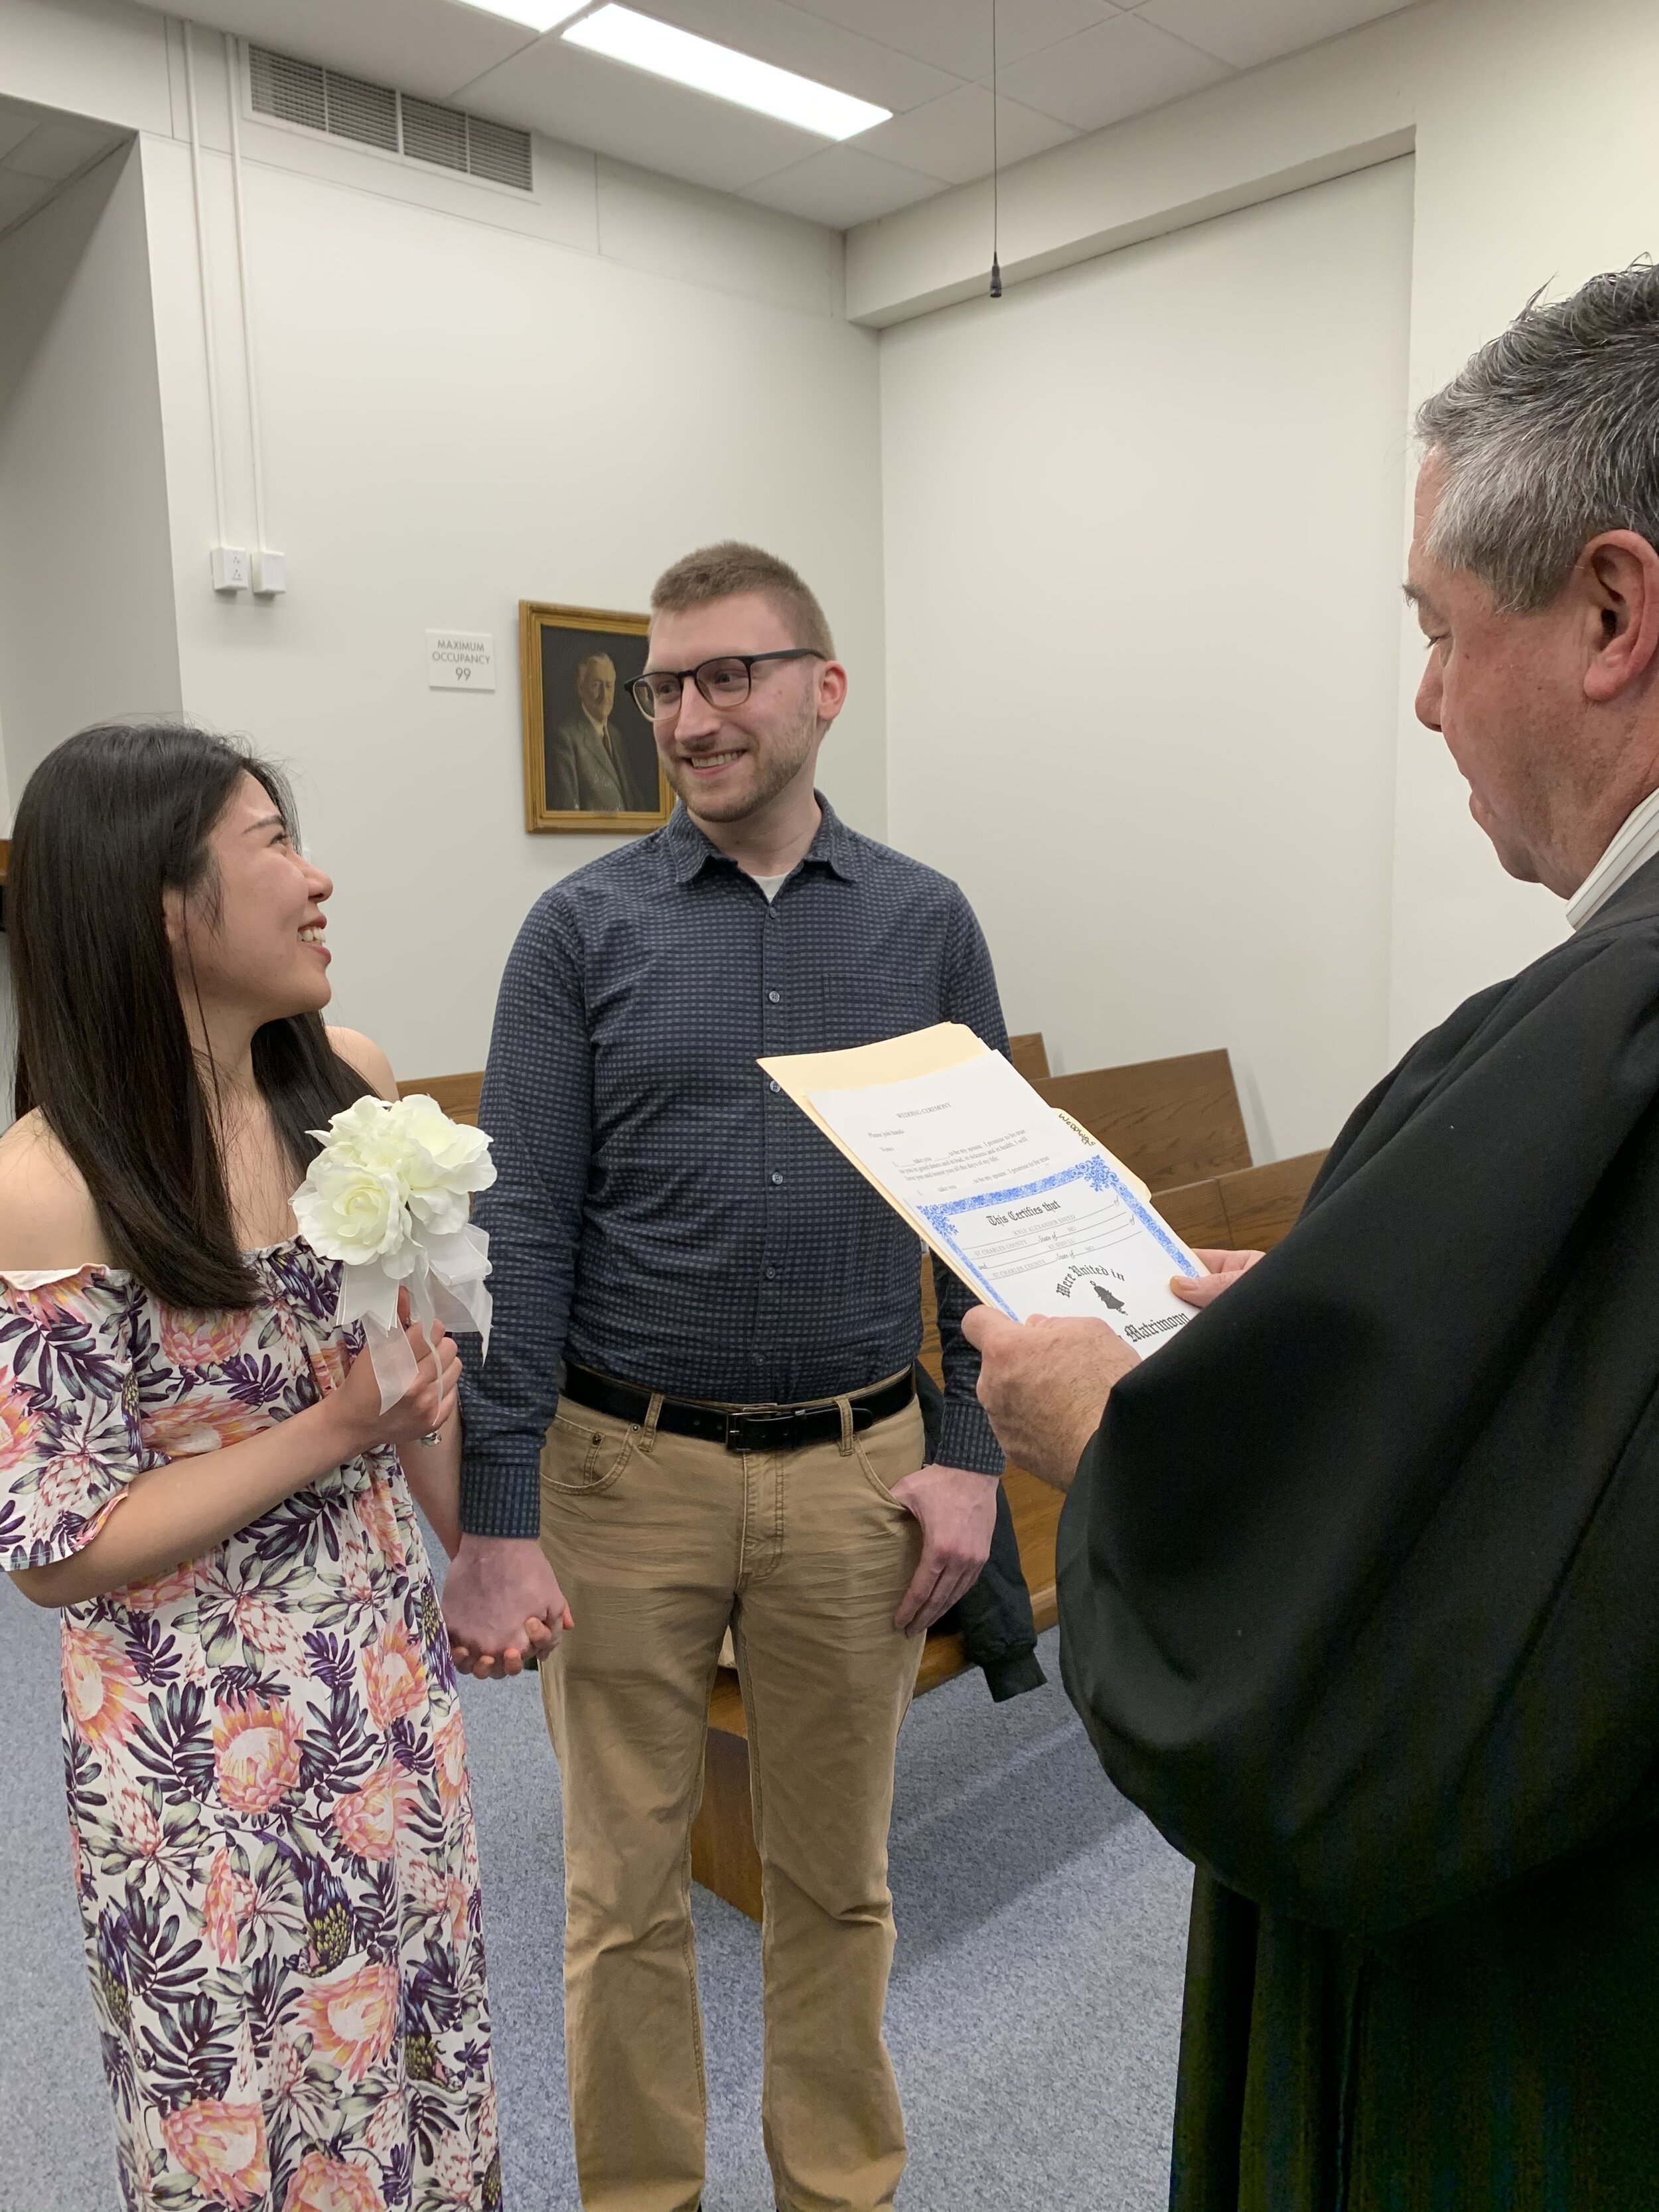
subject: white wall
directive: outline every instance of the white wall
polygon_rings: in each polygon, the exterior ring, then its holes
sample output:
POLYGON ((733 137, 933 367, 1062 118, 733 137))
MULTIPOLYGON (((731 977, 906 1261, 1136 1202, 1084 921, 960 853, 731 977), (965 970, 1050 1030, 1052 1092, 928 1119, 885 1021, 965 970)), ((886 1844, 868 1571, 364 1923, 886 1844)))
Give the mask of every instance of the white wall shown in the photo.
MULTIPOLYGON (((378 1036, 406 1075, 480 1066, 501 963, 523 914, 544 886, 616 841, 524 831, 516 631, 520 598, 642 610, 654 574, 691 545, 728 533, 757 538, 799 563, 823 599, 854 677, 853 702, 825 752, 823 784, 853 822, 881 835, 886 809, 877 340, 842 315, 842 240, 820 228, 537 139, 534 194, 521 196, 242 116, 247 245, 270 544, 288 555, 290 591, 276 604, 214 596, 207 562, 216 532, 180 25, 114 0, 0 0, 0 90, 137 126, 166 455, 153 510, 169 539, 167 634, 185 711, 253 739, 294 770, 308 841, 339 884, 332 910, 337 1013, 378 1036), (429 691, 422 633, 428 625, 492 631, 499 687, 492 697, 429 691)), ((252 544, 252 449, 231 198, 224 42, 194 33, 213 336, 222 398, 227 538, 252 544)), ((71 647, 77 605, 60 597, 52 643, 71 647)))
MULTIPOLYGON (((1441 383, 1543 284, 1558 293, 1659 244, 1650 89, 1659 71, 1659 13, 1648 0, 1598 0, 1592 40, 1576 0, 1434 0, 1020 165, 1002 179, 1001 263, 1011 286, 1003 312, 1046 273, 1415 148, 1407 410, 1441 383)), ((1391 1010, 1387 1057, 1396 1054, 1470 991, 1522 965, 1562 935, 1561 906, 1546 892, 1506 879, 1467 814, 1465 790, 1437 740, 1418 728, 1409 709, 1421 652, 1414 623, 1400 616, 1393 878, 1388 946, 1391 1010)), ((874 327, 889 326, 981 293, 988 254, 989 192, 976 185, 940 196, 848 235, 848 313, 874 327)), ((1202 1003, 1204 975, 1182 969, 1168 977, 1173 996, 1202 1003)), ((1252 880, 1248 854, 1237 900, 1270 913, 1273 890, 1252 880)), ((1258 731, 1276 715, 1273 693, 1239 696, 1258 731)), ((1224 398, 1231 367, 1224 343, 1216 353, 1214 389, 1224 398)), ((975 470, 977 445, 963 443, 958 462, 964 475, 975 470)), ((915 558, 951 557, 943 533, 915 558)), ((890 471, 897 447, 890 427, 884 441, 890 471)), ((925 656, 927 634, 906 641, 925 656)))
POLYGON ((725 534, 756 538, 796 562, 821 592, 854 674, 854 703, 825 752, 824 785, 854 821, 880 834, 885 817, 877 343, 830 315, 655 273, 521 232, 444 215, 289 168, 249 163, 246 205, 272 543, 288 555, 290 592, 276 605, 217 600, 207 586, 212 501, 204 465, 187 165, 179 149, 151 142, 146 150, 166 388, 180 653, 187 702, 217 726, 246 730, 295 769, 308 839, 339 884, 331 911, 338 1013, 378 1034, 406 1075, 482 1065, 500 966, 525 911, 544 886, 616 840, 525 832, 517 652, 518 599, 643 610, 654 574, 682 551, 725 534), (428 624, 493 633, 499 684, 492 697, 428 690, 422 633, 428 624))
POLYGON ((156 357, 139 160, 131 146, 116 152, 0 242, 0 712, 9 798, 15 802, 37 760, 74 729, 94 720, 139 710, 178 711, 180 702, 156 357))
POLYGON ((1258 1158, 1325 1144, 1386 1050, 1397 617, 1412 164, 1400 161, 890 330, 883 348, 893 836, 959 876, 988 930, 1011 1025, 1043 1030, 1055 1066, 1081 1068, 1227 1045, 1233 1054, 1258 1158))

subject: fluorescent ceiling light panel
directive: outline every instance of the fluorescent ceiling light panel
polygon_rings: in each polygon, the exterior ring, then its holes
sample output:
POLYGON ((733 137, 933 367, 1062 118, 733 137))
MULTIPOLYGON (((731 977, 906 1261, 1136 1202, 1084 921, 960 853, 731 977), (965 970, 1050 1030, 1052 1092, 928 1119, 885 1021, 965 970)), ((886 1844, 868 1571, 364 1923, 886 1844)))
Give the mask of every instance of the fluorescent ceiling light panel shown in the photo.
POLYGON ((539 33, 546 33, 580 10, 568 0, 468 0, 468 4, 493 15, 525 25, 539 33))
POLYGON ((830 139, 845 140, 889 118, 892 112, 617 4, 607 4, 568 27, 562 38, 618 61, 769 115, 830 139))

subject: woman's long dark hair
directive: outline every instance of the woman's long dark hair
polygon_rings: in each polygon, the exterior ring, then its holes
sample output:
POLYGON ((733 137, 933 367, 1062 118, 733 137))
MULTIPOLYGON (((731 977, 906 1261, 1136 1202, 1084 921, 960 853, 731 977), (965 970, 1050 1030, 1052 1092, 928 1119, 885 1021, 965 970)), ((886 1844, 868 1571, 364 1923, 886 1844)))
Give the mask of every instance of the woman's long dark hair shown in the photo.
MULTIPOLYGON (((16 1115, 38 1109, 86 1182, 112 1256, 164 1303, 191 1310, 247 1307, 256 1288, 237 1243, 218 1145, 183 1012, 164 920, 163 890, 212 902, 216 877, 207 841, 245 773, 261 783, 295 834, 292 799, 279 772, 218 737, 185 726, 161 723, 97 726, 77 733, 46 757, 28 780, 14 821, 5 912, 17 1013, 16 1115)), ((298 1182, 318 1148, 308 1131, 373 1088, 332 1050, 319 1013, 268 1022, 252 1039, 253 1072, 298 1182)))

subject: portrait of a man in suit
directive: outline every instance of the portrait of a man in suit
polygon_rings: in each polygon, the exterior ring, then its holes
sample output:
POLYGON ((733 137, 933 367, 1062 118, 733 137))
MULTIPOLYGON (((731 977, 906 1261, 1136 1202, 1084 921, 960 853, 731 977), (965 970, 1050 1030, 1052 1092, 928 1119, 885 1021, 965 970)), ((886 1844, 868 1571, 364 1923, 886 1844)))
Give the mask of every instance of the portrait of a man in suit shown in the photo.
POLYGON ((652 724, 639 710, 628 689, 644 670, 650 622, 645 615, 523 600, 519 603, 526 824, 530 832, 646 834, 667 820, 673 799, 659 769, 652 724))
POLYGON ((629 706, 617 707, 618 674, 611 653, 594 649, 583 654, 562 701, 549 696, 544 741, 545 801, 549 811, 655 812, 659 805, 659 778, 656 750, 650 726, 629 706))

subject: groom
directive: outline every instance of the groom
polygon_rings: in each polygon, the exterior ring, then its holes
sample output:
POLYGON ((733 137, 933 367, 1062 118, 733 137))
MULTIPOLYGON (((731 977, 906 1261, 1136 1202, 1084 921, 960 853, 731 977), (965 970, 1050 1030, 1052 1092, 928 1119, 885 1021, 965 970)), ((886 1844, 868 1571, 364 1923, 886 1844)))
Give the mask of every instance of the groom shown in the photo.
POLYGON ((946 1389, 935 1464, 927 1465, 911 1370, 921 1333, 916 1238, 756 1065, 759 1054, 841 1048, 953 1019, 1004 1049, 1004 1024, 983 936, 955 884, 844 826, 813 788, 816 758, 848 690, 821 606, 795 571, 758 549, 727 543, 688 556, 657 582, 647 670, 632 689, 680 805, 666 827, 568 877, 532 909, 504 974, 482 1103, 501 1176, 477 1210, 492 1238, 495 1325, 488 1366, 466 1362, 461 1546, 443 1595, 456 1656, 477 1672, 514 1668, 525 1620, 558 1621, 568 1594, 574 1624, 542 1672, 544 1701, 562 1776, 567 1889, 567 2046, 579 2177, 587 2212, 692 2212, 702 2191, 704 2085, 688 1899, 690 1827, 701 1792, 708 1699, 723 1637, 732 1631, 746 1710, 764 1905, 765 2135, 778 2203, 788 2212, 871 2212, 890 2204, 904 2160, 903 2124, 880 2024, 895 1934, 885 1868, 895 1746, 929 1626, 975 1581, 989 1550, 1001 1458, 975 1395, 978 1362, 959 1333, 965 1293, 936 1270, 946 1389))

